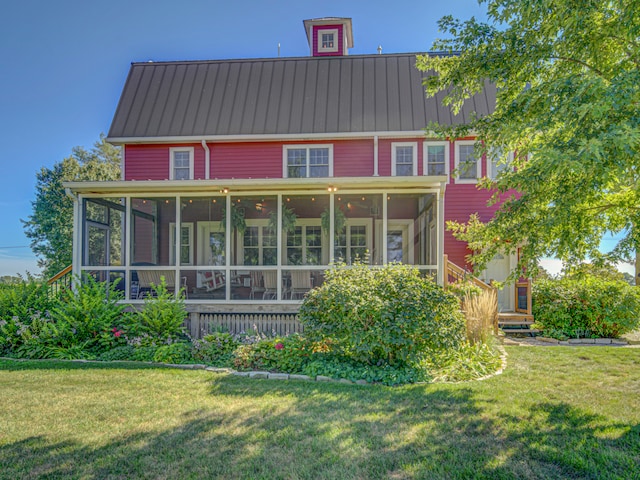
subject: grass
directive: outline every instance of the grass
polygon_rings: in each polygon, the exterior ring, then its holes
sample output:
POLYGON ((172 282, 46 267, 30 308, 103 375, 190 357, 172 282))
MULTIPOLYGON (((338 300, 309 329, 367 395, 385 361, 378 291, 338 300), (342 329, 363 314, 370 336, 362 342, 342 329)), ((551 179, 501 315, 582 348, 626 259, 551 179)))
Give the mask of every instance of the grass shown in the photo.
POLYGON ((399 388, 247 379, 205 372, 164 369, 124 363, 101 365, 49 361, 33 362, 0 361, 0 479, 37 478, 244 478, 285 479, 522 478, 640 478, 640 349, 605 347, 508 347, 508 368, 504 374, 482 382, 404 386, 399 388))

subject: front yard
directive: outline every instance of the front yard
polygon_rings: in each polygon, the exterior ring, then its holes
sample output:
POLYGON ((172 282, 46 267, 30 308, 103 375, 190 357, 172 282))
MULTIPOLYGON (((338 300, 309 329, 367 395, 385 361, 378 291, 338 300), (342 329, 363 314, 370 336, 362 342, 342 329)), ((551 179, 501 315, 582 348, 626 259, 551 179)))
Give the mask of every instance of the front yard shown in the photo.
POLYGON ((185 371, 121 363, 100 365, 65 362, 0 360, 0 478, 328 478, 640 478, 640 349, 607 347, 508 347, 508 367, 505 373, 485 381, 456 384, 409 385, 397 388, 266 380, 253 380, 201 371, 185 371))

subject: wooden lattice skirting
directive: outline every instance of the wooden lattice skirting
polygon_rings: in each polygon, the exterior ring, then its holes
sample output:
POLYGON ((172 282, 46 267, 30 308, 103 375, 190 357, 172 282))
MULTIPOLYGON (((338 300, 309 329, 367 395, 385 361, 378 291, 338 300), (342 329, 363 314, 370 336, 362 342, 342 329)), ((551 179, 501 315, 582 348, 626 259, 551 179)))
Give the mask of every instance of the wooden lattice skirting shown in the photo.
POLYGON ((299 321, 297 314, 285 314, 263 313, 259 314, 251 313, 207 313, 191 312, 189 318, 185 321, 185 325, 192 338, 198 339, 209 333, 220 330, 232 333, 240 333, 242 332, 251 333, 256 331, 262 333, 270 335, 288 335, 294 333, 302 333, 303 327, 299 321))

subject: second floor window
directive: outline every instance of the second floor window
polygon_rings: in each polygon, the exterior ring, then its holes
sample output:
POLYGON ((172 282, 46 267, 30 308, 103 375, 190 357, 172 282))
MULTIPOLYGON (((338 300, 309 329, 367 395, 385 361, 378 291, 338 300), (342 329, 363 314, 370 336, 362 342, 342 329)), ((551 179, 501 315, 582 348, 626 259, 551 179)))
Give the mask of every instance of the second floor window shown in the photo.
POLYGON ((481 176, 481 163, 477 157, 477 153, 475 150, 475 142, 471 141, 465 141, 456 143, 456 167, 458 172, 456 181, 460 183, 475 183, 481 176))
POLYGON ((417 175, 417 143, 394 143, 392 146, 392 176, 413 176, 417 175))
POLYGON ((193 179, 193 148, 170 148, 170 180, 188 180, 193 179))
POLYGON ((448 150, 448 142, 431 142, 424 144, 424 174, 429 176, 448 175, 448 170, 447 166, 449 159, 448 150))
POLYGON ((299 147, 285 147, 285 174, 286 178, 315 178, 328 177, 332 176, 332 149, 328 146, 319 146, 299 147))

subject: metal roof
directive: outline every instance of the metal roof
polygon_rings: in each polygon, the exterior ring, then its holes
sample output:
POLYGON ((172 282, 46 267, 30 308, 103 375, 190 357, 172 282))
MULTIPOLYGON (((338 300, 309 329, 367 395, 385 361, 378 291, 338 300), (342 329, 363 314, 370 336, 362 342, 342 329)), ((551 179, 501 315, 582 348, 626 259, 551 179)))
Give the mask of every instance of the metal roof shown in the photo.
POLYGON ((493 108, 495 101, 495 87, 491 85, 468 101, 456 117, 442 104, 443 92, 432 98, 426 98, 422 84, 423 77, 432 74, 418 71, 415 66, 417 54, 385 54, 359 56, 286 58, 202 61, 132 63, 108 136, 109 140, 128 139, 152 140, 156 138, 239 136, 338 134, 373 132, 402 132, 419 131, 432 121, 447 124, 467 122, 472 114, 485 115, 493 108))

